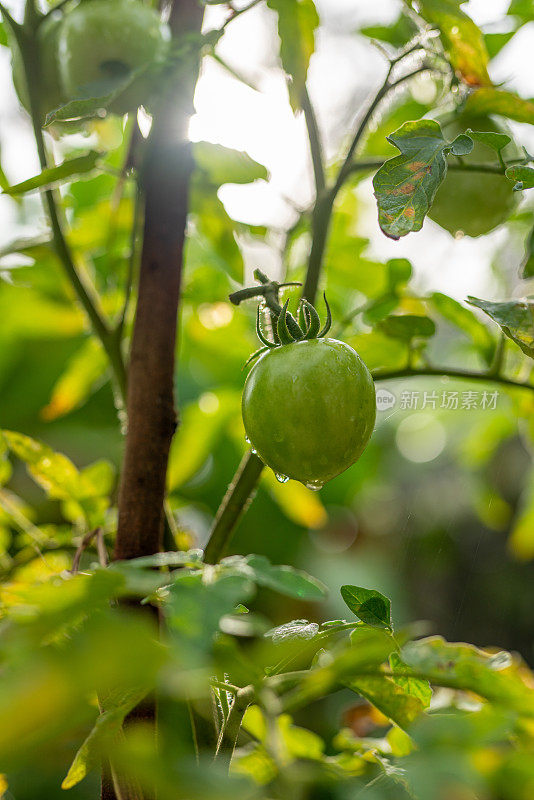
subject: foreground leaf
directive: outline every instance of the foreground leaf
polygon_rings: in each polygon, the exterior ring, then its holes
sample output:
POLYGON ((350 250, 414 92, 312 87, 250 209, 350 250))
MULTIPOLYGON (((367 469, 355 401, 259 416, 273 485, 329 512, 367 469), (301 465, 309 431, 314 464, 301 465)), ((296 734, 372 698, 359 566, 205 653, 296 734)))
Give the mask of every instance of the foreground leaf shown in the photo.
POLYGON ((265 556, 255 555, 249 555, 245 557, 233 556, 222 560, 221 566, 242 574, 259 585, 264 586, 281 593, 298 599, 319 600, 326 594, 326 587, 318 580, 305 572, 286 565, 272 565, 265 556))
POLYGON ((526 355, 534 359, 534 302, 529 300, 501 302, 494 302, 481 300, 474 297, 469 297, 468 302, 482 310, 495 321, 499 324, 505 335, 517 344, 526 355))
POLYGON ((399 149, 402 154, 385 162, 373 179, 374 194, 377 200, 380 226, 385 235, 393 239, 397 239, 411 232, 420 230, 438 189, 445 177, 447 170, 446 154, 451 152, 457 155, 466 155, 473 147, 473 141, 463 134, 451 143, 447 142, 438 123, 432 120, 422 120, 406 123, 386 138, 399 149))

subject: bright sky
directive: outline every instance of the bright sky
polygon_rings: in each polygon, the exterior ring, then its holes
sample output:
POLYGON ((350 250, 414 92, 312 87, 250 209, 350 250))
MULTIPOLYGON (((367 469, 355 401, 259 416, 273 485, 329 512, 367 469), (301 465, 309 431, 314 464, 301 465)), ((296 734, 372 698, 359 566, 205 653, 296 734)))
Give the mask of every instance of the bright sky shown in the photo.
MULTIPOLYGON (((261 5, 231 23, 220 46, 220 55, 252 85, 247 87, 210 58, 206 60, 196 95, 196 114, 191 123, 192 139, 205 139, 244 150, 268 167, 272 180, 242 187, 224 186, 220 194, 231 216, 246 222, 284 228, 295 218, 295 207, 307 207, 312 197, 312 184, 305 128, 301 117, 294 118, 288 103, 286 87, 276 63, 276 29, 274 15, 261 5)), ((309 75, 310 94, 315 104, 328 156, 332 156, 343 143, 364 103, 380 83, 385 67, 381 54, 367 41, 350 33, 360 24, 387 23, 397 15, 401 0, 376 0, 359 4, 351 0, 316 0, 323 21, 309 75)), ((370 182, 366 180, 359 192, 361 207, 358 232, 371 240, 371 252, 377 257, 406 256, 413 260, 421 288, 443 290, 461 298, 469 293, 492 297, 499 291, 489 268, 494 252, 506 242, 506 232, 499 230, 484 238, 455 240, 428 220, 420 234, 412 234, 397 244, 379 233, 370 182)), ((11 84, 8 52, 0 48, 0 83, 5 89, 0 98, 0 139, 3 163, 13 183, 35 173, 37 165, 28 121, 19 109, 11 84)), ((501 53, 494 64, 492 78, 506 82, 526 97, 534 97, 534 74, 531 68, 534 26, 526 26, 501 53)), ((477 21, 498 31, 508 0, 471 0, 465 7, 477 21)), ((12 202, 0 196, 0 247, 20 232, 12 202)), ((254 250, 254 265, 276 270, 276 253, 268 246, 254 250)), ((217 28, 223 10, 215 6, 208 11, 207 26, 217 28)), ((11 0, 10 7, 17 11, 23 0, 11 0)))

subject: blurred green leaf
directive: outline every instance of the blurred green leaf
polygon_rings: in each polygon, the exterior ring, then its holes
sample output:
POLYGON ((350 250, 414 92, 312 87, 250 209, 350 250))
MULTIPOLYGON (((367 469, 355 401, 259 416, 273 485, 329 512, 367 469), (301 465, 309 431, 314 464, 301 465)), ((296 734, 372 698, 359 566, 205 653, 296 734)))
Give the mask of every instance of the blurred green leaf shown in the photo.
POLYGON ((255 555, 231 556, 222 560, 221 566, 240 572, 257 584, 289 596, 304 600, 318 600, 325 596, 326 588, 320 581, 308 574, 291 566, 281 565, 272 565, 265 556, 255 555))
POLYGON ((68 362, 63 373, 56 382, 52 390, 49 402, 43 409, 41 413, 45 420, 54 420, 81 406, 99 384, 108 369, 108 359, 99 341, 92 337, 85 341, 79 349, 68 362))
POLYGON ((462 80, 470 86, 488 86, 492 85, 487 69, 489 58, 481 31, 469 16, 461 9, 459 0, 421 0, 418 4, 418 11, 425 20, 439 29, 444 47, 456 72, 461 76, 462 80))
POLYGON ((376 590, 371 590, 361 587, 350 585, 343 585, 340 590, 343 599, 349 608, 362 622, 375 627, 391 628, 391 603, 389 599, 376 590))
POLYGON ((437 636, 405 644, 401 649, 401 657, 404 663, 420 676, 437 685, 473 692, 498 706, 509 708, 529 717, 534 716, 534 694, 531 687, 532 678, 527 669, 515 663, 511 655, 505 652, 489 653, 470 645, 461 643, 457 644, 449 643, 437 636))
POLYGON ((512 92, 495 88, 481 88, 469 95, 466 102, 465 108, 466 114, 473 115, 496 114, 519 122, 534 123, 534 102, 522 98, 512 92))
POLYGON ((309 62, 315 48, 315 31, 319 24, 319 18, 313 0, 267 0, 267 6, 278 13, 278 31, 280 39, 280 55, 283 67, 290 78, 289 91, 290 101, 294 112, 301 107, 301 97, 305 86, 309 62))
POLYGON ((413 339, 418 338, 431 338, 436 332, 435 324, 429 317, 418 315, 406 314, 389 316, 378 323, 379 329, 389 337, 396 338, 409 342, 413 339))
POLYGON ((413 21, 408 15, 401 13, 392 25, 374 25, 366 26, 360 29, 360 33, 372 39, 376 39, 387 43, 398 49, 404 47, 414 36, 417 32, 417 27, 413 21))
POLYGON ((86 155, 78 157, 68 160, 57 166, 45 169, 38 175, 22 182, 4 189, 4 193, 15 196, 38 190, 44 190, 50 188, 82 174, 90 172, 95 169, 98 161, 101 157, 101 154, 93 151, 86 155))
POLYGON ((519 507, 517 514, 512 523, 508 541, 508 546, 513 555, 519 560, 524 561, 528 561, 534 558, 534 472, 531 472, 527 479, 525 487, 521 495, 519 507))
POLYGON ((534 359, 534 302, 527 300, 522 301, 494 302, 481 300, 474 297, 469 297, 468 302, 484 311, 489 316, 500 326, 505 335, 517 344, 526 355, 534 359))
POLYGON ((245 184, 261 179, 267 179, 268 175, 266 168, 251 158, 246 152, 230 149, 218 144, 200 141, 193 144, 194 157, 197 166, 214 186, 220 186, 227 183, 240 184, 245 184))
POLYGON ((452 325, 467 335, 475 347, 481 354, 489 366, 493 358, 495 347, 495 342, 488 329, 476 316, 473 312, 451 297, 440 292, 434 292, 429 298, 429 302, 436 311, 452 325))

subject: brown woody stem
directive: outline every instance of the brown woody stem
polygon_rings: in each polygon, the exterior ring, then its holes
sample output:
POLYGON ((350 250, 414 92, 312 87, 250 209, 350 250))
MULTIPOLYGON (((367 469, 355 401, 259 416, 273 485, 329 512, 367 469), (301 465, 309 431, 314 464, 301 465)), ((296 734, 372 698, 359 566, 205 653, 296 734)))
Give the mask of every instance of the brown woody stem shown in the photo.
MULTIPOLYGON (((179 302, 192 160, 186 136, 186 122, 192 110, 192 99, 198 71, 198 53, 194 52, 187 71, 180 67, 180 98, 175 86, 161 98, 154 120, 140 177, 140 186, 146 208, 137 305, 130 357, 127 403, 128 427, 124 464, 119 499, 119 519, 114 558, 127 559, 155 553, 161 549, 166 473, 170 446, 177 424, 174 400, 174 378, 177 316, 179 302)), ((201 6, 194 0, 182 0, 173 4, 170 22, 174 35, 200 32, 202 17, 201 6)))

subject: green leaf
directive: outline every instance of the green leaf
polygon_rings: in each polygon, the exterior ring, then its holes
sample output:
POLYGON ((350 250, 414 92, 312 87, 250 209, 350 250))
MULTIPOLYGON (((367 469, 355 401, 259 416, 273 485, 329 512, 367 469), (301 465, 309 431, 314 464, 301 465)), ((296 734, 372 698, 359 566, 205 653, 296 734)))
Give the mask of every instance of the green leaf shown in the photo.
MULTIPOLYGON (((393 239, 397 239, 411 232, 420 230, 438 189, 446 174, 447 169, 446 154, 452 150, 453 144, 446 141, 438 123, 432 120, 422 120, 406 123, 386 138, 401 151, 401 155, 386 161, 376 174, 373 180, 374 191, 378 206, 380 226, 385 235, 393 239)), ((463 136, 457 144, 463 151, 467 145, 463 136)))
POLYGON ((435 292, 429 297, 429 301, 435 310, 445 319, 468 336, 477 350, 481 353, 487 364, 491 363, 494 354, 495 342, 488 329, 477 317, 473 312, 451 297, 439 292, 435 292))
POLYGON ((351 611, 363 622, 374 627, 378 627, 391 629, 391 603, 388 598, 376 590, 371 590, 361 587, 350 585, 343 585, 340 590, 343 599, 351 611))
POLYGON ((469 128, 465 132, 470 138, 480 142, 483 144, 488 146, 499 153, 513 140, 507 134, 492 132, 475 131, 469 128))
POLYGON ((68 160, 57 166, 45 169, 40 174, 15 185, 4 189, 3 193, 14 196, 23 194, 37 190, 44 190, 57 185, 68 180, 74 176, 78 176, 90 172, 95 169, 98 160, 102 157, 100 153, 93 151, 86 155, 78 157, 68 160))
POLYGON ((421 16, 427 21, 439 29, 444 47, 456 72, 460 75, 463 81, 471 86, 491 86, 491 81, 487 70, 489 58, 481 31, 468 15, 461 9, 459 0, 419 0, 418 9, 421 16))
POLYGON ((526 189, 534 188, 534 168, 526 166, 515 165, 507 168, 505 174, 507 178, 515 184, 513 188, 514 191, 520 191, 526 189))
POLYGON ((290 102, 294 112, 301 107, 301 100, 306 81, 309 62, 315 48, 315 31, 319 24, 319 18, 313 0, 267 0, 267 6, 278 13, 278 32, 280 40, 280 55, 283 68, 290 78, 289 91, 290 102))
POLYGON ((261 179, 267 179, 268 175, 267 169, 244 152, 228 148, 221 145, 207 142, 195 142, 193 146, 194 158, 197 166, 214 186, 218 186, 229 183, 236 184, 245 184, 261 179))
POLYGON ((471 115, 497 114, 519 122, 534 123, 534 102, 520 97, 516 93, 494 88, 481 88, 469 95, 466 102, 465 109, 466 114, 471 115))
POLYGON ((319 600, 326 594, 326 587, 318 580, 305 572, 287 565, 272 565, 266 557, 252 554, 245 557, 232 556, 222 560, 221 566, 234 570, 248 577, 257 584, 298 599, 319 600))
POLYGON ((38 484, 52 497, 58 499, 69 499, 77 497, 78 483, 78 471, 72 462, 64 455, 53 451, 50 447, 27 436, 13 431, 3 431, 3 437, 9 449, 21 460, 27 465, 29 472, 38 484))
POLYGON ((392 315, 381 321, 378 324, 379 329, 387 336, 409 342, 415 338, 429 338, 433 336, 436 330, 435 323, 428 317, 420 315, 406 315, 392 315))
POLYGON ((192 550, 188 551, 174 551, 157 553, 153 555, 131 559, 125 562, 130 568, 136 569, 159 568, 169 566, 176 566, 201 567, 203 566, 201 550, 192 550))
POLYGON ((4 23, 0 22, 0 46, 4 46, 6 47, 9 45, 6 27, 4 23))
POLYGON ((473 692, 491 702, 514 710, 526 716, 534 717, 534 693, 529 682, 533 679, 524 665, 515 662, 508 652, 489 653, 464 643, 448 643, 441 637, 436 636, 408 643, 401 650, 401 660, 419 676, 423 675, 432 684, 473 692))
POLYGON ((495 302, 481 300, 474 297, 469 297, 468 302, 484 311, 489 316, 500 326, 506 336, 516 343, 526 355, 534 359, 534 301, 525 300, 521 301, 495 302))

